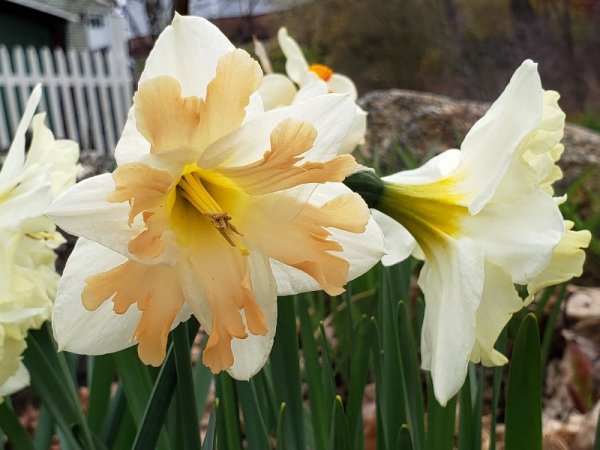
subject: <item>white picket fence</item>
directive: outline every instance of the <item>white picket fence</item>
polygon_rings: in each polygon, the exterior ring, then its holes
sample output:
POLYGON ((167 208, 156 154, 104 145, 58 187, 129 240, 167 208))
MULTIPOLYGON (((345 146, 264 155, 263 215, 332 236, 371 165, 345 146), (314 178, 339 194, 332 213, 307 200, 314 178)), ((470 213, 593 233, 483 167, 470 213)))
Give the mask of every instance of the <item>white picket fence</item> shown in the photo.
POLYGON ((60 49, 51 50, 47 48, 42 49, 14 47, 10 51, 0 44, 0 149, 8 149, 30 92, 37 83, 43 83, 44 94, 38 111, 47 111, 47 123, 57 138, 68 138, 79 142, 82 149, 88 149, 108 153, 113 151, 126 119, 132 100, 132 79, 124 51, 85 52, 70 50, 66 52, 60 49))

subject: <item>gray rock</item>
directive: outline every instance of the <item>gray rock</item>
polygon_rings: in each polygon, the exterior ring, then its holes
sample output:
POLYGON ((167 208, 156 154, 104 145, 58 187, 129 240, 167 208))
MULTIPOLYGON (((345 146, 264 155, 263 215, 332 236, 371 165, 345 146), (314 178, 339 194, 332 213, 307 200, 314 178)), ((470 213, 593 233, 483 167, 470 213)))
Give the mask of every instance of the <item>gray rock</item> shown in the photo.
MULTIPOLYGON (((361 155, 365 160, 379 162, 382 173, 394 172, 406 167, 400 154, 407 152, 419 164, 446 149, 459 147, 462 140, 471 127, 489 108, 489 104, 472 101, 462 101, 443 96, 404 90, 394 89, 370 92, 360 99, 360 104, 369 114, 368 133, 366 137, 366 143, 360 150, 361 155)), ((587 170, 600 168, 600 134, 590 131, 578 126, 567 124, 563 141, 565 148, 560 164, 564 172, 564 179, 559 187, 566 187, 587 170)), ((594 191, 600 193, 600 177, 589 176, 589 180, 594 186, 594 191)))

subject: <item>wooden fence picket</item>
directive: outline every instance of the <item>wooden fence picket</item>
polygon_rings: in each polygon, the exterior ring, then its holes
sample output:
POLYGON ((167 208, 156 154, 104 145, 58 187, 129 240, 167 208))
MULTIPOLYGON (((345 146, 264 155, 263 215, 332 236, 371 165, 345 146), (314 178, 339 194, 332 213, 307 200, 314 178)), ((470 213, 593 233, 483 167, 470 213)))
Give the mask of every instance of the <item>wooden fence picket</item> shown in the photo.
POLYGON ((107 153, 112 153, 125 122, 131 104, 132 80, 126 55, 121 52, 93 52, 43 48, 39 49, 15 47, 10 50, 0 44, 0 150, 8 148, 23 111, 29 93, 37 83, 42 83, 45 91, 37 111, 47 112, 47 123, 57 138, 68 138, 79 142, 82 148, 107 153))

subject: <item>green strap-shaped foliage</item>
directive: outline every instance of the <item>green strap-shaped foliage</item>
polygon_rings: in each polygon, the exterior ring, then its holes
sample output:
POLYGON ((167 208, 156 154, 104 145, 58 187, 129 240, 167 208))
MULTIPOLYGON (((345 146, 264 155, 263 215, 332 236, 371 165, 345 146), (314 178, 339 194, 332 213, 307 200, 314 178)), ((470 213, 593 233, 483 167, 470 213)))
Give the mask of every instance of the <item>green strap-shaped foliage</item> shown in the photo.
POLYGON ((540 339, 538 325, 534 314, 528 314, 523 320, 520 326, 512 353, 507 384, 505 422, 506 426, 505 443, 505 450, 542 450, 542 415, 541 394, 542 396, 540 357, 540 339))

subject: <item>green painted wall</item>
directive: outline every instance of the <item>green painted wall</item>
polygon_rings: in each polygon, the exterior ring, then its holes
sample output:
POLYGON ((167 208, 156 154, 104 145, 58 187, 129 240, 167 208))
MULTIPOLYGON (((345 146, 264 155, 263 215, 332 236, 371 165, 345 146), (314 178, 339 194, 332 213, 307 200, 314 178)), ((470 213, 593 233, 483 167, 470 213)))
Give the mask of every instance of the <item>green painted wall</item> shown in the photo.
POLYGON ((6 2, 0 0, 0 43, 10 47, 17 45, 39 47, 43 46, 54 47, 64 44, 64 35, 65 23, 63 20, 6 2))

